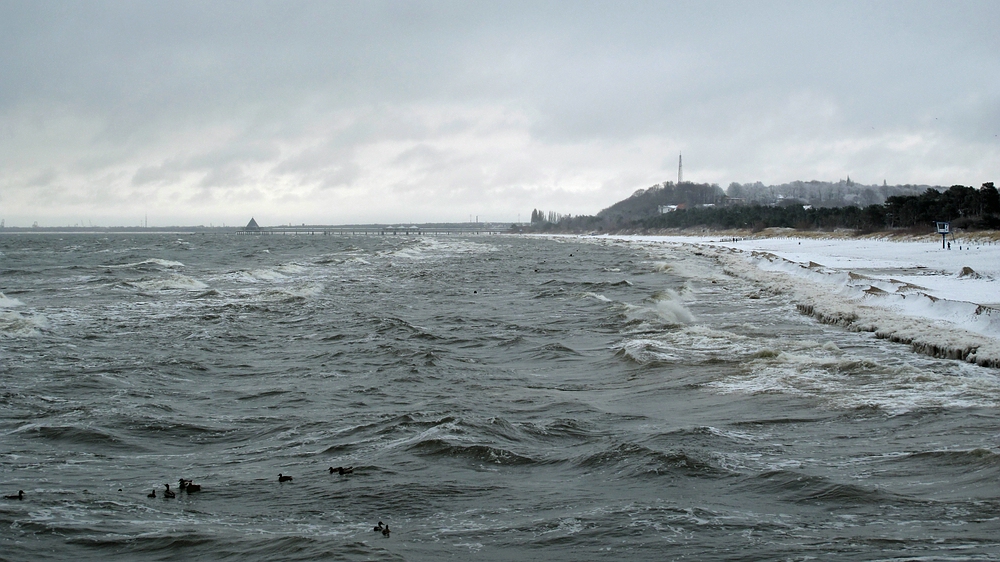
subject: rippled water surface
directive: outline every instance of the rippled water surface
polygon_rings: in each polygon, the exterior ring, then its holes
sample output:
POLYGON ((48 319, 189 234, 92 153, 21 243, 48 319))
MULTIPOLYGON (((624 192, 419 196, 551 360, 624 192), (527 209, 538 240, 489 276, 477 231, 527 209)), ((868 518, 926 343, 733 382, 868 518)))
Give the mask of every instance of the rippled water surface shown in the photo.
POLYGON ((908 347, 816 323, 786 299, 729 275, 695 247, 490 236, 459 238, 177 235, 7 235, 0 236, 0 482, 4 496, 24 489, 25 499, 0 502, 0 559, 469 560, 995 559, 1000 558, 998 371, 913 354, 908 347), (163 498, 164 485, 184 477, 202 485, 201 492, 163 498), (329 474, 330 466, 354 466, 353 475, 329 474), (391 527, 389 538, 371 530, 380 519, 391 527))

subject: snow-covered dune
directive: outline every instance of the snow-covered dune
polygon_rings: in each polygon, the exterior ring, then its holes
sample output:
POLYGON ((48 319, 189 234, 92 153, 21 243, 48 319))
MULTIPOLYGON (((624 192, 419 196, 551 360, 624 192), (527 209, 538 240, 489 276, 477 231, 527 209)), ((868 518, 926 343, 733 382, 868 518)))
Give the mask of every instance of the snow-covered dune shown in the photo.
POLYGON ((902 241, 850 238, 759 238, 736 241, 719 237, 627 236, 615 238, 698 246, 700 251, 717 259, 728 273, 760 283, 768 290, 789 295, 800 310, 826 322, 839 324, 854 330, 875 332, 879 337, 910 344, 916 351, 942 357, 956 358, 986 366, 1000 367, 1000 243, 988 241, 954 241, 950 250, 942 249, 940 239, 929 238, 919 241, 902 241))

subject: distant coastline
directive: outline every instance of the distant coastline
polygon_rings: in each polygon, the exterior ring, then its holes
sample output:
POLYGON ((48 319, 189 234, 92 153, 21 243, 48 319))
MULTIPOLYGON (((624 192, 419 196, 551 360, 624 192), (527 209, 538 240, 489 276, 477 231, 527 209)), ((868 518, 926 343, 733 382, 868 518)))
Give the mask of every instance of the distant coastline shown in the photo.
MULTIPOLYGON (((377 233, 387 235, 435 233, 459 234, 464 233, 472 234, 479 233, 494 234, 504 232, 510 232, 512 228, 517 228, 517 224, 486 222, 445 223, 345 224, 334 225, 312 224, 265 226, 258 228, 261 233, 288 234, 370 234, 377 233)), ((164 227, 118 226, 103 227, 95 226, 60 226, 0 227, 0 234, 59 234, 76 233, 109 234, 123 233, 136 234, 160 234, 164 233, 185 234, 237 234, 245 231, 245 227, 227 226, 168 226, 164 227)))
POLYGON ((76 233, 92 233, 96 234, 109 233, 130 233, 134 234, 141 233, 155 234, 164 233, 184 233, 188 234, 195 233, 235 233, 239 227, 214 227, 192 226, 150 227, 93 227, 53 226, 51 227, 6 227, 0 228, 0 234, 28 234, 32 233, 39 234, 49 233, 53 234, 76 233))
MULTIPOLYGON (((337 235, 387 235, 402 234, 423 235, 446 234, 546 234, 560 235, 661 236, 682 237, 693 236, 733 237, 747 240, 777 238, 889 239, 899 241, 940 241, 939 235, 924 229, 888 229, 865 232, 845 228, 825 229, 799 229, 787 227, 771 227, 758 230, 695 226, 683 228, 658 228, 624 227, 600 231, 594 230, 533 229, 528 225, 499 223, 472 225, 465 223, 445 223, 436 225, 417 225, 410 231, 388 225, 326 225, 298 226, 297 230, 277 231, 277 234, 304 235, 330 233, 337 235)), ((49 234, 119 234, 236 235, 241 227, 171 226, 166 227, 0 227, 0 235, 49 234)), ((955 230, 953 239, 1000 242, 1000 230, 955 230)))
POLYGON ((957 185, 945 189, 929 187, 921 193, 896 195, 893 190, 914 190, 914 186, 885 186, 883 201, 861 205, 861 200, 878 201, 880 196, 870 187, 865 187, 866 199, 849 192, 850 197, 830 195, 830 189, 846 192, 864 187, 846 182, 842 185, 816 183, 815 194, 803 188, 799 191, 788 186, 777 186, 788 190, 789 196, 780 194, 762 198, 767 186, 758 186, 751 190, 739 184, 732 184, 725 193, 716 184, 667 183, 643 189, 592 216, 564 216, 558 213, 533 210, 530 232, 659 234, 679 229, 689 232, 731 230, 757 232, 770 228, 790 228, 799 231, 822 231, 849 230, 859 234, 883 232, 905 232, 909 234, 923 234, 935 231, 937 222, 950 222, 950 232, 988 231, 1000 229, 1000 195, 993 182, 986 182, 979 188, 957 185))

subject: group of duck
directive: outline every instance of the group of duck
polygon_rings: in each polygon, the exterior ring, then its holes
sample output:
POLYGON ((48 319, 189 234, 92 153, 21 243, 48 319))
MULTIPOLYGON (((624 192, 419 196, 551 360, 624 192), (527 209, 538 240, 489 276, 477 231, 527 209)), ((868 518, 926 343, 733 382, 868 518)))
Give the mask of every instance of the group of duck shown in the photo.
MULTIPOLYGON (((354 470, 354 466, 345 467, 341 466, 335 468, 330 466, 328 470, 330 474, 334 474, 345 475, 352 474, 354 470)), ((285 475, 279 472, 278 479, 279 482, 288 482, 293 480, 293 476, 285 475)))
MULTIPOLYGON (((344 467, 329 467, 329 473, 332 474, 347 475, 352 474, 354 470, 354 466, 344 467)), ((381 532, 383 536, 388 537, 390 536, 390 531, 389 526, 380 521, 372 530, 376 532, 381 532)), ((278 478, 279 483, 284 482, 288 482, 293 480, 292 476, 279 473, 278 478)))
MULTIPOLYGON (((179 490, 189 493, 192 493, 201 491, 201 485, 194 484, 192 480, 181 478, 179 481, 179 490)), ((346 467, 329 467, 329 473, 334 474, 345 475, 352 474, 354 470, 354 466, 346 467)), ((163 498, 176 498, 176 493, 170 489, 170 485, 165 483, 165 489, 163 492, 163 498)), ((292 476, 279 473, 278 478, 278 482, 288 482, 293 480, 292 476)), ((154 488, 147 496, 149 498, 157 498, 156 491, 154 488)), ((7 496, 7 499, 22 499, 17 496, 7 496)), ((23 497, 23 490, 18 493, 23 497)))
MULTIPOLYGON (((179 489, 189 494, 201 491, 201 485, 193 483, 191 479, 180 478, 179 481, 179 489)), ((329 467, 329 474, 347 475, 352 474, 354 470, 353 466, 345 467, 342 466, 338 467, 329 467)), ((380 532, 386 537, 390 537, 390 531, 389 526, 380 521, 372 530, 376 532, 380 532)), ((165 484, 165 489, 162 497, 167 498, 176 498, 176 492, 172 491, 169 484, 165 484)), ((4 499, 13 500, 24 500, 24 490, 19 490, 17 495, 6 495, 4 499)), ((278 480, 280 483, 292 481, 294 477, 279 473, 278 480)), ((154 488, 147 496, 149 498, 157 498, 156 491, 154 488)))
MULTIPOLYGON (((192 480, 181 478, 179 481, 179 489, 190 494, 201 491, 201 485, 197 484, 194 484, 192 480)), ((165 490, 163 493, 163 498, 176 498, 176 493, 170 489, 170 485, 165 483, 165 490)), ((146 496, 149 498, 156 498, 156 490, 154 489, 146 496)))

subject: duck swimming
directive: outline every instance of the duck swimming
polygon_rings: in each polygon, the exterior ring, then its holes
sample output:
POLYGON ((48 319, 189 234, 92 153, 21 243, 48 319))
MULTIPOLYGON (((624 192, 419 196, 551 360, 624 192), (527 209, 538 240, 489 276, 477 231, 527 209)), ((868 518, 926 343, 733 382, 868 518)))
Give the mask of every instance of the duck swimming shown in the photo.
POLYGON ((185 479, 181 478, 179 481, 179 488, 187 493, 191 493, 201 491, 201 485, 195 484, 189 479, 185 479))
POLYGON ((335 468, 331 467, 329 469, 330 474, 338 473, 340 475, 345 475, 353 473, 354 467, 352 466, 350 467, 339 467, 335 468))
POLYGON ((373 531, 378 532, 384 531, 383 530, 384 526, 383 522, 379 521, 377 526, 373 527, 373 531))
POLYGON ((156 497, 155 490, 156 489, 152 490, 150 494, 147 495, 148 498, 154 498, 156 497))
POLYGON ((24 494, 23 490, 19 490, 17 494, 15 495, 9 495, 5 496, 5 500, 6 499, 14 500, 13 499, 19 500, 23 500, 24 494))
POLYGON ((170 490, 169 485, 170 484, 165 484, 166 489, 164 493, 164 498, 175 498, 176 494, 170 490))
POLYGON ((290 476, 286 476, 280 473, 279 474, 279 482, 283 482, 292 481, 294 477, 290 476))
POLYGON ((388 537, 390 536, 390 530, 388 525, 386 525, 382 531, 383 536, 388 537))

